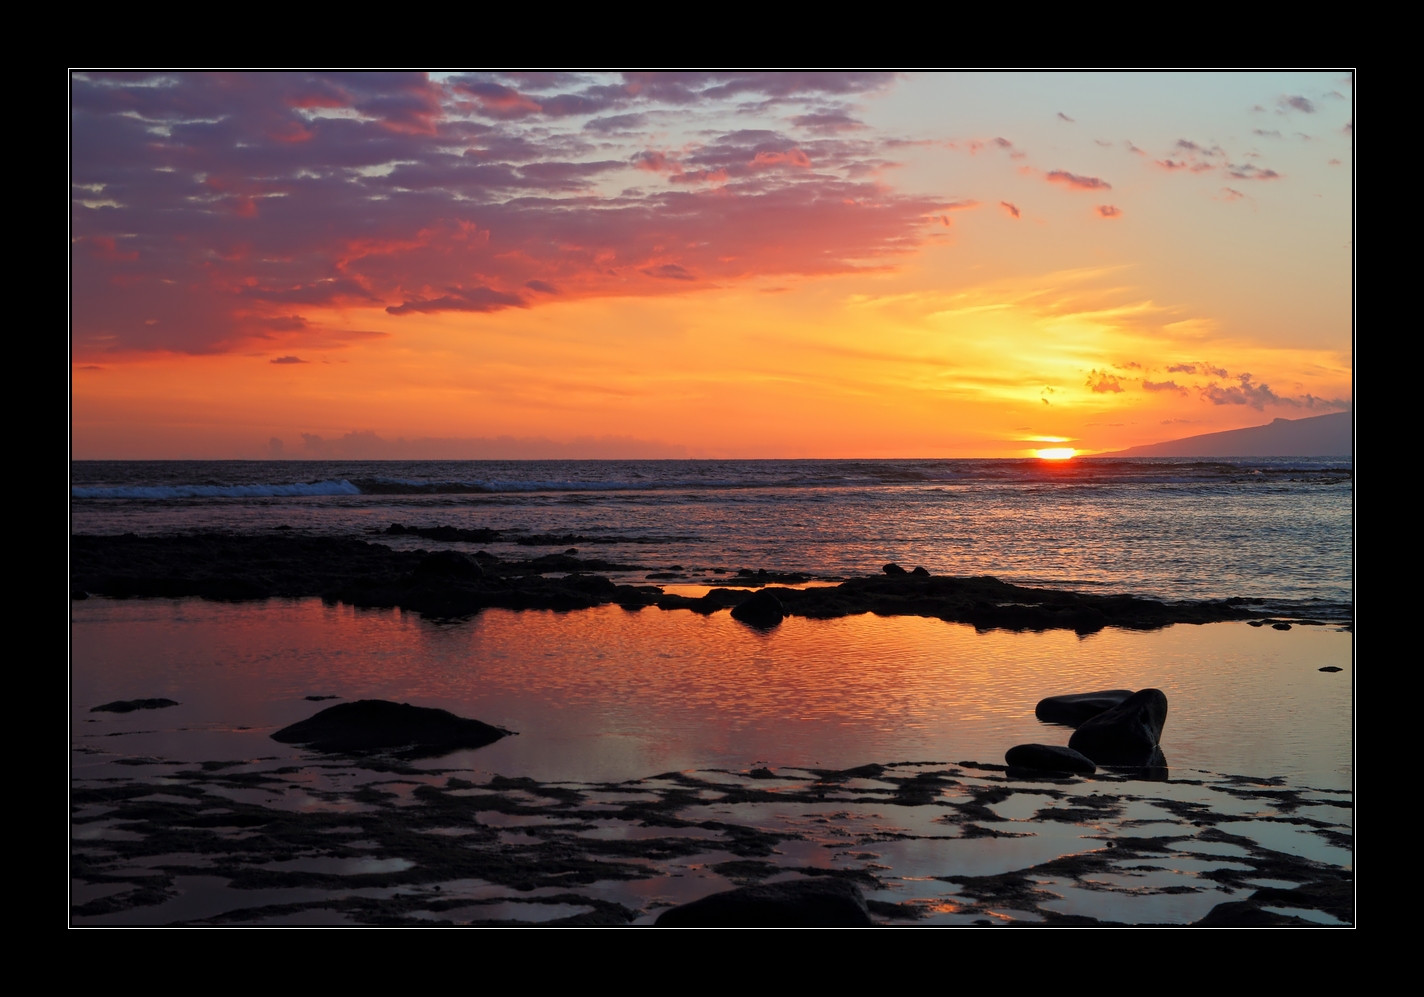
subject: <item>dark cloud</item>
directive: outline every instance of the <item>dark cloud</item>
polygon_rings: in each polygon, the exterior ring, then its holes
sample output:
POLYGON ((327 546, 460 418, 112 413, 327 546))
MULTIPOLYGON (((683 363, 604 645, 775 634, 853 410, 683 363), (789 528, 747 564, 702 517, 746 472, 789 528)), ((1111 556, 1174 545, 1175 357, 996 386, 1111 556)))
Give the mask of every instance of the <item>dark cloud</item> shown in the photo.
POLYGON ((1046 174, 1046 179, 1050 182, 1059 183, 1077 189, 1091 190, 1096 189, 1111 189, 1111 184, 1096 177, 1079 175, 1063 170, 1054 170, 1046 174))
POLYGON ((75 351, 146 350, 221 351, 251 336, 330 334, 293 315, 295 308, 384 306, 393 316, 440 310, 487 311, 530 304, 523 295, 545 284, 567 297, 674 293, 698 279, 837 274, 914 249, 949 205, 935 197, 902 195, 883 183, 884 147, 834 125, 852 120, 837 101, 890 86, 892 74, 750 73, 629 74, 474 74, 438 81, 417 73, 75 74, 72 87, 73 241, 71 250, 75 351), (619 136, 663 115, 729 114, 741 105, 730 100, 789 104, 788 118, 806 120, 798 139, 775 130, 708 131, 699 145, 641 155, 636 163, 656 173, 645 186, 628 186, 635 146, 619 136))
POLYGON ((794 125, 816 132, 839 132, 860 130, 865 127, 863 123, 842 109, 832 111, 820 111, 796 116, 791 119, 794 125))
POLYGON ((1065 122, 1074 123, 1074 119, 1070 117, 1061 111, 1056 113, 1057 118, 1065 122))
POLYGON ((293 355, 288 355, 271 359, 268 363, 275 364, 285 365, 296 364, 304 364, 310 362, 293 355))
POLYGON ((647 115, 642 113, 629 113, 625 114, 614 115, 590 120, 583 126, 585 130, 604 134, 608 133, 634 130, 643 126, 647 119, 647 115))
MULTIPOLYGON (((1197 374, 1197 364, 1184 363, 1174 365, 1167 368, 1168 373, 1182 373, 1197 374)), ((1224 371, 1220 376, 1225 376, 1224 371)))
POLYGON ((414 313, 432 313, 448 311, 491 312, 510 307, 525 307, 525 302, 517 295, 496 291, 484 285, 468 289, 451 288, 448 293, 436 298, 414 297, 398 306, 387 306, 386 311, 393 315, 404 315, 414 313))
POLYGON ((1258 167, 1253 164, 1248 163, 1240 165, 1228 165, 1226 171, 1228 175, 1237 179, 1250 180, 1271 180, 1280 178, 1280 174, 1272 169, 1258 167))
POLYGON ((1280 98, 1279 104, 1282 110, 1294 110, 1306 113, 1314 113, 1316 108, 1312 101, 1303 96, 1297 95, 1291 96, 1287 95, 1280 98))
POLYGON ((1150 380, 1144 379, 1141 383, 1144 390, 1154 393, 1168 391, 1178 393, 1183 395, 1187 394, 1187 389, 1174 381, 1154 382, 1150 380))
POLYGON ((1004 209, 1007 214, 1016 219, 1020 218, 1020 209, 1012 203, 1005 201, 1001 201, 1000 206, 1004 209))
POLYGON ((1284 398, 1278 395, 1266 383, 1256 384, 1249 372, 1237 376, 1238 384, 1223 388, 1214 382, 1201 389, 1201 396, 1216 405, 1246 405, 1261 410, 1268 405, 1300 407, 1301 402, 1292 398, 1284 398))
POLYGON ((547 294, 558 294, 559 292, 555 286, 545 281, 535 279, 525 282, 524 286, 528 289, 547 294))
POLYGON ((678 264, 665 264, 661 266, 643 269, 641 272, 651 277, 687 281, 697 280, 693 274, 678 264))

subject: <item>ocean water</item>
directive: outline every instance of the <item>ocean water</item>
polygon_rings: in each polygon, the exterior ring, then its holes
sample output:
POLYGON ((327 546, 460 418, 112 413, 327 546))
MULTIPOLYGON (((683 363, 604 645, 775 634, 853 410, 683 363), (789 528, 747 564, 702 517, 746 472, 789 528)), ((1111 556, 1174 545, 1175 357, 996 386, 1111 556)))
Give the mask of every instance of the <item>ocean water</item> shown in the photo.
MULTIPOLYGON (((996 576, 1014 582, 1183 599, 1253 597, 1293 604, 1347 606, 1353 599, 1353 481, 1351 461, 1335 459, 1091 459, 1056 462, 1028 460, 759 461, 75 462, 71 470, 71 525, 74 533, 264 531, 280 525, 320 534, 367 535, 393 524, 505 530, 505 542, 479 545, 505 558, 531 555, 514 540, 532 534, 575 534, 592 539, 603 557, 662 571, 679 564, 693 583, 743 568, 806 572, 830 578, 872 573, 887 561, 924 566, 935 573, 996 576)), ((396 547, 445 546, 418 538, 394 537, 381 540, 396 547)))

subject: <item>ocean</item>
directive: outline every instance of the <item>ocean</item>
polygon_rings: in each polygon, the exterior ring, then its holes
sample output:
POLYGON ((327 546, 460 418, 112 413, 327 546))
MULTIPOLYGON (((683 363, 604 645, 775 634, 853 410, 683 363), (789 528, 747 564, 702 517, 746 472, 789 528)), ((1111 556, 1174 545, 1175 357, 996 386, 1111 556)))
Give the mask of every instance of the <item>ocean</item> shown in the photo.
MULTIPOLYGON (((1353 474, 1349 459, 1079 459, 1068 460, 466 461, 374 462, 241 461, 75 462, 71 471, 71 519, 74 533, 250 532, 281 527, 327 535, 368 535, 392 525, 498 529, 502 541, 479 545, 500 556, 528 556, 519 537, 573 534, 657 572, 679 565, 690 581, 715 580, 717 569, 801 571, 833 579, 876 572, 887 561, 924 566, 936 574, 991 575, 1021 584, 1131 593, 1169 600, 1250 597, 1297 605, 1349 606, 1353 598, 1353 474)), ((416 537, 381 538, 392 547, 442 546, 416 537)))

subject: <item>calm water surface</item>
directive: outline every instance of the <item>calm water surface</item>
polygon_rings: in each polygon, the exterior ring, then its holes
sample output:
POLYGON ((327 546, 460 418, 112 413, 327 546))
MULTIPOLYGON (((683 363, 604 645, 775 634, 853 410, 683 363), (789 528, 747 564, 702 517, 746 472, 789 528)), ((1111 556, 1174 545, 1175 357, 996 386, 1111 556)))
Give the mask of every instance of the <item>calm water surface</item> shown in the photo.
POLYGON ((1332 627, 1297 627, 1287 632, 1238 624, 1175 627, 1148 633, 1109 629, 1082 639, 1071 633, 984 633, 938 620, 865 616, 826 621, 791 618, 765 636, 728 617, 610 607, 574 613, 489 611, 466 623, 437 625, 398 611, 360 611, 310 600, 232 606, 193 601, 90 601, 74 604, 72 704, 76 743, 115 752, 186 759, 251 758, 295 752, 266 735, 319 709, 306 695, 393 699, 446 709, 518 731, 520 735, 442 763, 546 780, 624 780, 671 770, 763 764, 836 768, 904 760, 1000 762, 1007 747, 1027 741, 1066 743, 1069 730, 1037 723, 1032 708, 1042 696, 1102 688, 1162 688, 1171 703, 1162 745, 1175 775, 1194 770, 1284 777, 1300 785, 1349 787, 1351 778, 1351 635, 1332 627), (90 714, 90 706, 116 699, 161 696, 176 699, 181 707, 126 715, 90 714))

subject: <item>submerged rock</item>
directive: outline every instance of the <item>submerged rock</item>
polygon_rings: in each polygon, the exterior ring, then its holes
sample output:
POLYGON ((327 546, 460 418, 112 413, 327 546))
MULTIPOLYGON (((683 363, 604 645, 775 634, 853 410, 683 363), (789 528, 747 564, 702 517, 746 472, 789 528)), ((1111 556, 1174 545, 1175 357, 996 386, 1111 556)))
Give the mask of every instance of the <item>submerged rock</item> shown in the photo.
POLYGON ((114 701, 94 707, 89 712, 103 712, 126 713, 140 710, 161 709, 181 705, 177 702, 166 698, 148 698, 123 701, 114 701))
POLYGON ((1099 765, 1152 766, 1168 710, 1167 696, 1158 689, 1144 689, 1132 694, 1114 707, 1083 722, 1070 738, 1069 747, 1085 755, 1099 765))
POLYGON ((473 580, 483 579, 485 573, 480 564, 473 558, 461 552, 450 550, 441 550, 427 554, 415 568, 414 575, 418 578, 431 578, 473 580))
POLYGON ((1054 772, 1066 772, 1093 774, 1097 768, 1092 760, 1074 749, 1060 746, 1039 744, 1025 744, 1013 747, 1006 752, 1005 761, 1010 767, 1054 772))
POLYGON ((297 743, 321 751, 340 753, 360 753, 392 750, 403 758, 429 757, 463 749, 478 748, 499 740, 511 732, 472 719, 462 718, 444 710, 378 700, 362 700, 330 707, 305 720, 276 731, 270 736, 281 743, 297 743))
POLYGON ((1085 693, 1048 697, 1039 701, 1035 709, 1035 715, 1040 721, 1076 727, 1089 719, 1117 706, 1132 695, 1132 690, 1117 689, 1085 693))
POLYGON ((763 590, 751 596, 731 610, 731 616, 735 619, 755 627, 766 629, 779 625, 785 615, 785 609, 780 600, 769 591, 763 590))
POLYGON ((816 878, 747 887, 715 894, 666 911, 656 920, 656 926, 697 928, 706 927, 854 927, 871 925, 867 904, 859 888, 849 881, 830 878, 816 878))

